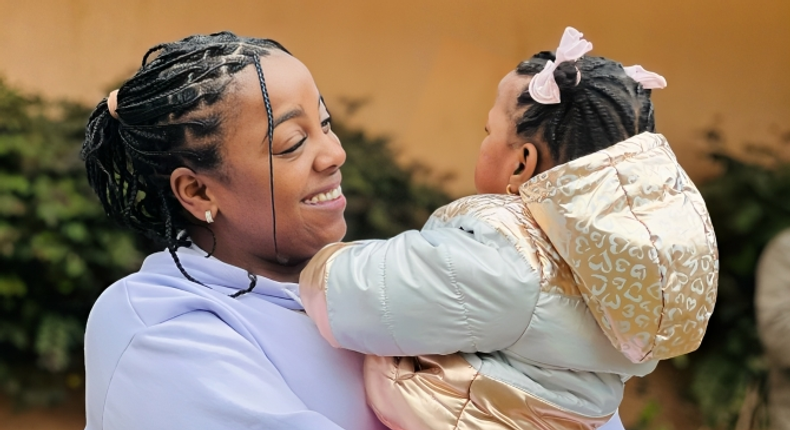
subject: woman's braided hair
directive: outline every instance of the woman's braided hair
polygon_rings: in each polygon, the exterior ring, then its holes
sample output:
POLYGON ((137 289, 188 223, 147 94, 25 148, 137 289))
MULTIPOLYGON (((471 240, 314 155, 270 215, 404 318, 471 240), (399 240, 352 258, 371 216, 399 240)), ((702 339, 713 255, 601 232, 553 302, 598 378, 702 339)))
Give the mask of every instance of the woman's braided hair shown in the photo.
MULTIPOLYGON (((560 164, 592 153, 646 131, 653 132, 655 128, 653 104, 650 98, 651 91, 627 76, 621 64, 602 57, 584 56, 577 61, 560 63, 553 73, 560 91, 561 102, 557 104, 541 104, 534 101, 526 88, 518 97, 517 106, 528 106, 522 116, 516 119, 516 132, 525 139, 538 138, 547 144, 554 162, 560 164), (582 76, 577 84, 578 72, 582 76)), ((555 61, 555 53, 544 51, 517 65, 516 73, 525 76, 533 76, 542 71, 548 60, 555 61)))
POLYGON ((202 285, 185 271, 176 254, 176 249, 189 243, 178 238, 178 233, 191 224, 185 212, 171 191, 170 176, 177 167, 187 167, 195 171, 217 170, 221 165, 220 146, 224 136, 223 120, 228 116, 216 106, 232 89, 233 76, 250 64, 256 65, 268 118, 270 146, 273 132, 272 111, 259 59, 274 50, 290 53, 274 40, 239 37, 228 31, 209 35, 195 35, 175 42, 156 45, 147 52, 137 73, 118 89, 117 119, 110 115, 106 98, 99 103, 89 119, 81 154, 86 165, 88 180, 111 219, 150 238, 165 244, 179 269, 186 278, 202 285), (149 55, 158 52, 158 56, 148 63, 149 55))

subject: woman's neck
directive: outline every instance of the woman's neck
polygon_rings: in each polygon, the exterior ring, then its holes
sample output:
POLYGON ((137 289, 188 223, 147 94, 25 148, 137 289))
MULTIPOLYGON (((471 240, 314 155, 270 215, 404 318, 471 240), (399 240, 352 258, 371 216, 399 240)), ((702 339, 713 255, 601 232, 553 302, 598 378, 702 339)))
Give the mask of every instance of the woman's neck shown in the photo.
POLYGON ((287 261, 280 261, 276 258, 247 252, 243 247, 224 244, 218 239, 216 243, 211 232, 203 228, 192 228, 187 231, 191 240, 204 251, 209 252, 213 249, 212 256, 223 262, 240 268, 254 274, 279 282, 298 282, 301 270, 305 267, 308 261, 291 262, 287 261))

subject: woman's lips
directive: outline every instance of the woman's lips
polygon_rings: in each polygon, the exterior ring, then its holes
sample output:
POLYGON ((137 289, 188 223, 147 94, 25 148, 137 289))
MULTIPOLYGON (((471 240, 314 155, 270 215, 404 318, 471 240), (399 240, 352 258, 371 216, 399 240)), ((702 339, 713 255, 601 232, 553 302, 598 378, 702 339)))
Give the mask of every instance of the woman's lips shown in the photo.
POLYGON ((302 202, 309 205, 318 205, 324 203, 331 202, 339 199, 343 197, 342 190, 340 185, 332 189, 325 192, 319 193, 304 199, 302 202))

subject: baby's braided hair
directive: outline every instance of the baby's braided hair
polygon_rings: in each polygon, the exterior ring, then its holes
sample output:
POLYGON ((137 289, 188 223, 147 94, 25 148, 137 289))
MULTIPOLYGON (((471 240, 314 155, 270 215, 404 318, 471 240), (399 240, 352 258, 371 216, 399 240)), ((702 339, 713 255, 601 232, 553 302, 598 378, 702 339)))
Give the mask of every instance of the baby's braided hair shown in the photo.
MULTIPOLYGON (((518 97, 517 106, 527 106, 526 112, 516 119, 516 132, 525 139, 538 138, 547 144, 554 162, 560 164, 592 153, 646 131, 653 132, 655 128, 653 105, 650 97, 651 91, 627 76, 621 64, 602 57, 584 56, 577 61, 560 63, 553 73, 560 91, 561 102, 557 104, 541 104, 534 101, 526 88, 518 97), (577 73, 582 73, 577 86, 577 73)), ((554 53, 544 51, 519 64, 515 70, 518 75, 533 76, 542 71, 548 60, 555 61, 554 53)))
MULTIPOLYGON (((154 46, 144 55, 141 68, 118 89, 117 120, 110 115, 106 98, 99 103, 89 119, 81 154, 86 166, 89 183, 98 196, 108 216, 115 221, 154 240, 164 243, 182 274, 191 281, 204 285, 188 274, 181 264, 176 253, 177 248, 188 243, 177 236, 191 223, 170 188, 170 175, 176 168, 184 166, 196 171, 211 171, 221 166, 220 147, 225 131, 222 126, 227 114, 216 107, 231 90, 232 76, 251 64, 256 64, 269 125, 268 134, 270 154, 273 130, 272 109, 259 60, 273 49, 289 53, 283 46, 274 40, 239 37, 227 31, 215 34, 190 36, 179 41, 154 46), (149 55, 159 52, 159 56, 148 62, 149 55)), ((270 158, 270 186, 273 194, 273 184, 270 158)))

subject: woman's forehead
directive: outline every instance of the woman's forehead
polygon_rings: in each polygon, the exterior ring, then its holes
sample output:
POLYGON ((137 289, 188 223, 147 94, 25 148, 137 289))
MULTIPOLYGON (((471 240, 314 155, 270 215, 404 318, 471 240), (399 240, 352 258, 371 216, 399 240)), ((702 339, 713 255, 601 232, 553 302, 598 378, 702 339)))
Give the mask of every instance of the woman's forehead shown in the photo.
POLYGON ((252 108, 256 111, 265 112, 262 84, 264 81, 272 107, 273 112, 292 109, 296 106, 301 106, 308 110, 319 103, 320 95, 311 74, 305 65, 295 58, 287 54, 278 51, 270 56, 261 57, 261 67, 263 76, 259 76, 256 67, 252 64, 246 67, 236 75, 236 101, 231 105, 231 109, 252 108))
MULTIPOLYGON (((268 91, 273 103, 307 103, 306 108, 318 103, 319 93, 315 82, 308 68, 296 58, 282 52, 278 53, 270 57, 265 57, 261 64, 268 91)), ((273 109, 277 110, 278 106, 274 105, 273 109)))
POLYGON ((312 81, 312 76, 308 68, 297 58, 278 50, 273 50, 267 55, 260 58, 260 63, 265 75, 285 75, 283 76, 308 75, 312 81))

